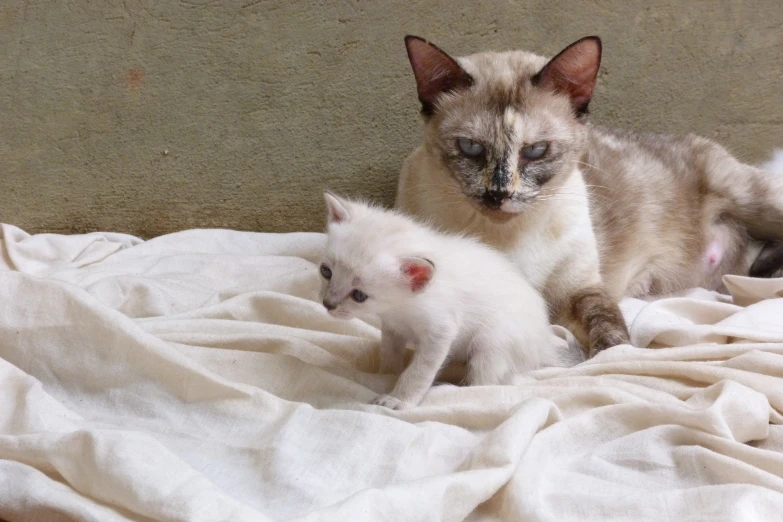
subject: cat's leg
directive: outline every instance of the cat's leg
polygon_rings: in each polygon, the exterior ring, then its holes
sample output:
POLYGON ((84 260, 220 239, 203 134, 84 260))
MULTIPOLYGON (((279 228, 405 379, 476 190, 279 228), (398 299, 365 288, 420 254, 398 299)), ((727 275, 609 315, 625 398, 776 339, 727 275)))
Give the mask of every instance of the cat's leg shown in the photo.
POLYGON ((392 391, 387 395, 378 396, 373 403, 397 410, 416 405, 420 402, 433 383, 440 369, 444 363, 450 351, 455 335, 451 332, 432 333, 420 341, 409 365, 402 373, 392 391))
POLYGON ((379 360, 379 374, 385 374, 400 375, 404 367, 404 363, 406 343, 405 339, 394 332, 385 325, 382 325, 382 336, 380 345, 379 360))
POLYGON ((555 322, 564 326, 569 329, 588 352, 588 357, 592 357, 599 352, 608 348, 622 344, 630 344, 630 336, 624 318, 616 301, 602 285, 594 285, 575 290, 571 292, 558 318, 555 322))

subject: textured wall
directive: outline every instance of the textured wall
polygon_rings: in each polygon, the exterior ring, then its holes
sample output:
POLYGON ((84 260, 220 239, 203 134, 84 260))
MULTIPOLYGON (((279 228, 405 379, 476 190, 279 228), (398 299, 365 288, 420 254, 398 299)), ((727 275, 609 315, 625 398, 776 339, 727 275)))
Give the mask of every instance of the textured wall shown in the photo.
POLYGON ((220 227, 272 231, 315 230, 323 225, 321 187, 392 200, 399 164, 421 135, 416 96, 403 45, 404 33, 419 34, 456 54, 492 49, 523 48, 550 55, 582 35, 596 33, 604 38, 604 68, 592 109, 596 121, 659 131, 693 130, 717 138, 747 161, 759 161, 783 141, 783 10, 779 0, 601 1, 524 0, 380 1, 202 0, 5 0, 0 7, 0 219, 33 232, 107 229, 149 236, 189 227, 220 227))

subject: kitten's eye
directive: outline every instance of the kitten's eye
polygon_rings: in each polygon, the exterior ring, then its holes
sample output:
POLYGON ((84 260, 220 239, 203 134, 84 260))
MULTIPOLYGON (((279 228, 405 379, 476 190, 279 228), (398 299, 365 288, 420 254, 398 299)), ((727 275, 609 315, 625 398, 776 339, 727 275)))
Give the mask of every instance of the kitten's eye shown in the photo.
POLYGON ((324 264, 321 264, 320 268, 320 272, 321 276, 328 280, 332 278, 332 272, 330 268, 324 264))
POLYGON ((481 155, 486 151, 483 145, 467 138, 458 138, 458 145, 463 154, 470 157, 476 157, 481 155))
POLYGON ((547 142, 538 142, 531 145, 527 146, 522 149, 522 153, 524 157, 530 160, 535 160, 539 159, 547 152, 549 145, 547 142))
POLYGON ((361 303, 367 300, 368 296, 361 291, 357 289, 354 289, 351 294, 352 299, 357 302, 361 303))

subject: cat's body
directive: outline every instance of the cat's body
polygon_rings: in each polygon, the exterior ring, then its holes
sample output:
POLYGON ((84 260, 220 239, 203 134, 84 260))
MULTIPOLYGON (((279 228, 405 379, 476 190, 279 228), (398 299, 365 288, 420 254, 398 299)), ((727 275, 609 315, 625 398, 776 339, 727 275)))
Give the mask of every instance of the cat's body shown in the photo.
POLYGON ((525 52, 483 53, 455 60, 422 39, 407 40, 426 123, 424 143, 404 162, 396 202, 402 210, 429 220, 442 229, 474 235, 511 256, 531 283, 547 297, 555 322, 570 328, 593 351, 629 341, 616 301, 625 296, 643 297, 673 293, 691 287, 719 288, 724 273, 746 273, 759 247, 758 241, 783 239, 783 180, 738 161, 716 143, 697 136, 665 136, 612 130, 588 124, 583 120, 600 63, 600 40, 584 38, 550 61, 525 52))
POLYGON ((476 240, 437 232, 398 213, 326 195, 329 208, 328 243, 321 271, 327 282, 324 286, 324 305, 334 316, 345 318, 358 314, 377 314, 382 319, 381 372, 401 375, 389 395, 380 396, 374 403, 398 409, 419 403, 447 359, 467 361, 467 384, 502 384, 514 374, 544 366, 568 364, 568 354, 555 348, 545 302, 503 255, 476 240), (405 345, 409 342, 417 347, 410 364, 403 372, 405 345), (362 292, 363 301, 358 302, 352 296, 355 290, 362 292))

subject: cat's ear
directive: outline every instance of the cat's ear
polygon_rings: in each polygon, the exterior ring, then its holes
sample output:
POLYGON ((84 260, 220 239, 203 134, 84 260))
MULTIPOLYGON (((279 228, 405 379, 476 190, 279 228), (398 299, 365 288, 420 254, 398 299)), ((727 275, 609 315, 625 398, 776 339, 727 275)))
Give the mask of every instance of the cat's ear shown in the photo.
POLYGON ((409 287, 412 292, 417 292, 425 288, 430 281, 434 273, 435 265, 430 261, 420 257, 406 257, 401 260, 401 270, 409 287))
POLYGON ((327 223, 340 223, 348 220, 350 216, 349 207, 349 203, 342 198, 328 191, 324 191, 324 196, 327 208, 327 223))
POLYGON ((426 115, 431 115, 434 111, 435 105, 438 99, 443 93, 469 87, 473 82, 472 77, 458 64, 456 60, 436 46, 419 37, 408 35, 405 39, 408 57, 415 77, 419 99, 422 104, 422 112, 426 115))
POLYGON ((596 82, 601 60, 602 46, 600 38, 596 36, 588 36, 571 44, 548 62, 533 78, 533 84, 568 95, 575 111, 580 116, 586 113, 588 105, 592 97, 596 82))

